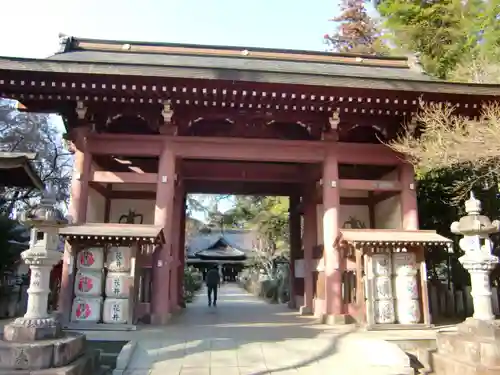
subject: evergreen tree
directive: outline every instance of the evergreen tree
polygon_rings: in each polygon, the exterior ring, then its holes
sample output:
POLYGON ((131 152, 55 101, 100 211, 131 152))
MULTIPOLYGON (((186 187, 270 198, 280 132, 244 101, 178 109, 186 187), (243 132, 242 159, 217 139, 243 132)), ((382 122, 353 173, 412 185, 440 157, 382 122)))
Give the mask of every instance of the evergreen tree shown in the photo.
POLYGON ((330 20, 337 24, 337 31, 333 35, 325 34, 324 38, 333 51, 345 53, 374 54, 378 54, 387 52, 387 48, 383 44, 375 24, 368 14, 365 5, 365 0, 343 0, 341 6, 341 15, 330 20))
POLYGON ((483 59, 498 50, 500 39, 500 23, 498 18, 500 13, 500 0, 492 0, 488 1, 480 0, 447 0, 433 1, 411 0, 383 0, 378 2, 377 9, 385 19, 385 25, 393 37, 393 43, 407 52, 417 53, 426 72, 437 77, 445 79, 450 78, 454 71, 466 60, 470 63, 479 56, 483 59))

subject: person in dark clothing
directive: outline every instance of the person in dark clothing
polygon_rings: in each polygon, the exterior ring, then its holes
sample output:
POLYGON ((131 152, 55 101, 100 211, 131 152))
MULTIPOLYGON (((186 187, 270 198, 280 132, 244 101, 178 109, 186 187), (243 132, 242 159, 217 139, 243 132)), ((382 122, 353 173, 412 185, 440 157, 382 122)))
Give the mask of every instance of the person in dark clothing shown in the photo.
POLYGON ((215 266, 207 272, 206 277, 206 283, 208 295, 208 306, 212 306, 212 300, 213 302, 213 306, 216 307, 217 305, 217 294, 218 288, 220 284, 220 276, 218 270, 219 269, 215 266), (213 295, 213 300, 212 298, 213 295))

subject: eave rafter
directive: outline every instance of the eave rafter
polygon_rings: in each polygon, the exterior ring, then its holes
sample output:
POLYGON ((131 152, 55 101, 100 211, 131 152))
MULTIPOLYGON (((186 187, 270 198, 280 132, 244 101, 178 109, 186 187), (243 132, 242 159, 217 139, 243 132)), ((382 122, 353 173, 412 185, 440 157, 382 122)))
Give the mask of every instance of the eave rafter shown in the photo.
POLYGON ((458 107, 461 112, 473 116, 478 112, 481 102, 492 99, 487 97, 450 94, 425 93, 332 87, 324 87, 290 84, 285 85, 219 80, 206 80, 187 78, 164 78, 81 74, 53 74, 38 72, 30 72, 20 76, 20 72, 11 72, 11 79, 0 79, 0 95, 17 99, 23 102, 42 101, 55 103, 54 112, 58 112, 58 103, 62 101, 74 101, 137 104, 162 104, 167 100, 171 100, 172 105, 186 105, 204 108, 216 107, 255 110, 269 110, 301 112, 323 112, 330 113, 336 110, 349 113, 400 115, 410 115, 418 109, 419 97, 432 103, 444 100, 458 107))

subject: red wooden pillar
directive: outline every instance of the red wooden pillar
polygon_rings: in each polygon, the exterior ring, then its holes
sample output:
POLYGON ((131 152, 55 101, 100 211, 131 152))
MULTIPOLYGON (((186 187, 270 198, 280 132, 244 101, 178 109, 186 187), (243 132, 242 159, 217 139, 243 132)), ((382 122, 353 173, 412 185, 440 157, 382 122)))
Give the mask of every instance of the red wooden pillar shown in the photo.
MULTIPOLYGON (((91 165, 92 157, 87 148, 87 133, 88 129, 82 127, 74 130, 75 134, 73 142, 75 147, 74 158, 74 163, 70 195, 69 215, 73 223, 85 223, 86 219, 89 189, 88 190, 91 171, 91 165)), ((73 293, 74 273, 74 256, 77 255, 73 253, 70 245, 66 242, 64 250, 61 278, 61 284, 58 301, 58 310, 63 323, 70 322, 70 317, 73 293)))
POLYGON ((175 155, 167 143, 164 147, 159 159, 159 164, 156 196, 155 215, 154 219, 155 225, 163 226, 166 241, 165 245, 157 249, 159 253, 155 254, 153 268, 152 312, 151 319, 152 324, 161 325, 166 324, 170 317, 170 287, 172 260, 171 254, 172 238, 172 226, 175 190, 175 174, 176 168, 175 155))
POLYGON ((171 311, 173 312, 179 310, 179 289, 181 285, 179 282, 179 267, 181 263, 180 249, 181 243, 180 232, 182 228, 181 222, 182 218, 182 213, 184 206, 184 201, 183 186, 179 183, 177 183, 175 191, 174 203, 172 221, 172 228, 171 232, 172 238, 172 259, 170 292, 171 300, 171 311))
POLYGON ((300 309, 301 314, 306 315, 313 313, 313 296, 314 292, 313 267, 313 250, 316 245, 317 239, 317 218, 315 194, 316 192, 314 183, 306 187, 303 195, 304 199, 303 204, 304 208, 303 217, 303 229, 304 267, 304 303, 300 309))
POLYGON ((182 204, 180 225, 179 240, 179 256, 180 264, 179 262, 178 281, 178 300, 183 301, 184 272, 185 264, 185 247, 186 213, 186 196, 185 191, 183 191, 182 198, 182 204))
POLYGON ((296 308, 296 299, 298 288, 298 283, 302 281, 296 279, 295 261, 299 258, 301 249, 301 220, 300 213, 298 209, 300 204, 300 196, 295 194, 290 196, 289 207, 289 220, 290 242, 290 295, 289 308, 296 308))
POLYGON ((401 206, 402 228, 405 230, 419 230, 418 211, 416 189, 416 185, 414 177, 414 169, 412 165, 404 163, 400 167, 400 179, 402 187, 401 196, 401 206))
POLYGON ((324 210, 323 217, 324 268, 325 270, 325 280, 326 314, 325 321, 332 324, 345 323, 344 309, 342 295, 342 263, 340 257, 339 249, 334 247, 335 241, 339 233, 339 220, 340 200, 338 162, 335 153, 329 152, 325 158, 323 165, 323 180, 322 178, 323 206, 324 210))

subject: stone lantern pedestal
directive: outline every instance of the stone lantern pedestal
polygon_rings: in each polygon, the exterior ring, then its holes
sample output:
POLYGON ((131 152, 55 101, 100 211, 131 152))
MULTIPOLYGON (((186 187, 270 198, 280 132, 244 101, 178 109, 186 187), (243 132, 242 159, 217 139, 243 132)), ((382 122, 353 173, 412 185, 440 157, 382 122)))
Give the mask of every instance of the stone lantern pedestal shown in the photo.
POLYGON ((452 232, 464 236, 460 241, 460 247, 465 253, 459 260, 471 275, 471 294, 473 298, 474 313, 472 317, 457 326, 455 331, 439 331, 436 336, 437 346, 437 352, 433 354, 433 370, 436 375, 487 375, 500 374, 500 327, 495 323, 491 303, 491 291, 489 274, 498 262, 498 257, 491 254, 492 243, 488 235, 500 231, 500 223, 496 221, 491 222, 486 216, 480 215, 481 204, 471 193, 471 197, 466 203, 467 216, 462 217, 458 222, 454 222, 451 227, 452 232))
POLYGON ((74 375, 99 374, 104 373, 100 366, 100 352, 86 352, 86 339, 84 334, 62 332, 60 324, 56 317, 50 315, 47 311, 48 296, 50 291, 50 274, 52 269, 62 258, 62 254, 57 249, 59 242, 59 228, 65 224, 55 208, 55 199, 46 194, 37 208, 30 213, 27 222, 32 225, 29 249, 21 254, 23 260, 29 265, 31 273, 30 284, 28 291, 28 305, 26 315, 5 326, 0 341, 0 375, 60 375, 69 374, 74 375))

